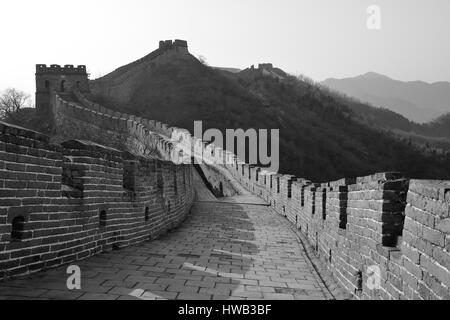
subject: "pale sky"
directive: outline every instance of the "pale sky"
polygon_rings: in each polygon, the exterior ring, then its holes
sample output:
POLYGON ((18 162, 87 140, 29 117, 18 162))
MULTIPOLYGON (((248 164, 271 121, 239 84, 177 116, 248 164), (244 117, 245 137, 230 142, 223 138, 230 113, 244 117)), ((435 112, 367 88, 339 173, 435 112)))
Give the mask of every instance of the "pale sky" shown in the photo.
POLYGON ((157 48, 160 39, 187 39, 191 53, 205 56, 211 66, 244 68, 263 62, 270 62, 292 74, 304 74, 318 81, 331 77, 340 78, 358 75, 370 71, 382 73, 399 80, 450 81, 450 0, 184 0, 79 0, 75 1, 57 0, 0 0, 0 91, 11 86, 33 94, 35 90, 34 78, 35 64, 86 64, 92 79, 105 74, 118 67, 142 57, 157 48), (366 25, 368 16, 366 12, 369 5, 378 5, 381 9, 381 30, 369 30, 366 25))

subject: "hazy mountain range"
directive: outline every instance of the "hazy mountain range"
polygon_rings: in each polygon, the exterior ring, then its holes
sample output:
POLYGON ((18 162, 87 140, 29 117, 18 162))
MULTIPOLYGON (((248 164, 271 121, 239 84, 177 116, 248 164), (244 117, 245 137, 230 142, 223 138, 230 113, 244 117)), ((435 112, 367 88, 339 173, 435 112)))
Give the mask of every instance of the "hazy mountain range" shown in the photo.
POLYGON ((376 107, 383 107, 400 114, 415 122, 422 123, 428 122, 450 112, 450 82, 443 82, 429 83, 421 81, 404 82, 392 79, 387 76, 372 72, 351 78, 338 79, 332 78, 325 80, 321 84, 330 88, 361 100, 363 102, 367 102, 376 107))

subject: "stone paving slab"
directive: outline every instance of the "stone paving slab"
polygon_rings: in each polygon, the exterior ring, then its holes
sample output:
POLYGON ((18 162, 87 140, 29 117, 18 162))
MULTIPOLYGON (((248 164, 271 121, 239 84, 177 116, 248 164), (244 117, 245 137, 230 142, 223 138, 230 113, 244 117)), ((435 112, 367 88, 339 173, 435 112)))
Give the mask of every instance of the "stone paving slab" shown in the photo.
POLYGON ((132 299, 149 300, 170 299, 230 300, 251 299, 328 299, 332 297, 316 272, 286 220, 275 213, 268 206, 252 204, 254 197, 239 196, 238 198, 215 202, 196 202, 188 218, 181 227, 155 240, 134 246, 98 255, 76 263, 81 269, 81 290, 68 290, 66 286, 67 276, 65 266, 16 279, 0 282, 0 299, 111 299, 115 300, 132 299))

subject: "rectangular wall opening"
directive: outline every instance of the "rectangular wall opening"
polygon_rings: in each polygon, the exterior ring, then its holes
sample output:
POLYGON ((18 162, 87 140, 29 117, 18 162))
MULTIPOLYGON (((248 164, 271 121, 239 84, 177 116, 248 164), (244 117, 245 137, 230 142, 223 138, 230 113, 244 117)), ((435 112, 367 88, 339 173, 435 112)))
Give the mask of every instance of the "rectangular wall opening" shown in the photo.
POLYGON ((347 209, 348 195, 348 191, 347 187, 340 187, 341 191, 340 193, 339 191, 339 209, 338 207, 339 213, 339 228, 343 230, 347 229, 347 209))

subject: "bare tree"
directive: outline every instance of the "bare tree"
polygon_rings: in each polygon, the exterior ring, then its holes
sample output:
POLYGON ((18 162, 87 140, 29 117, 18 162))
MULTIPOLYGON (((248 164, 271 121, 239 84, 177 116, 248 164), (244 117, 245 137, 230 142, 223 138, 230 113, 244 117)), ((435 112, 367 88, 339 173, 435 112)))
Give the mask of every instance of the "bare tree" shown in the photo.
POLYGON ((13 117, 21 109, 30 105, 30 95, 26 94, 26 93, 19 90, 13 88, 9 88, 4 91, 0 96, 0 119, 7 119, 13 117))

